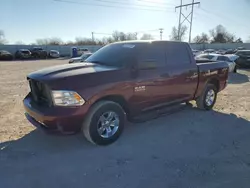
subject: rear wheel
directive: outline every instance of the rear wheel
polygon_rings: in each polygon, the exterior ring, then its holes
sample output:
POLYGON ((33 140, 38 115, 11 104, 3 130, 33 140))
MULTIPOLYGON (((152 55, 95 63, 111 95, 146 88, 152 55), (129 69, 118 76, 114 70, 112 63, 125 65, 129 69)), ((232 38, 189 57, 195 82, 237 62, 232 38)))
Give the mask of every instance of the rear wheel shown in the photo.
POLYGON ((201 109, 207 110, 211 110, 213 107, 216 101, 217 97, 217 87, 216 89, 215 85, 211 84, 207 84, 203 92, 200 97, 196 100, 197 107, 201 109))
POLYGON ((114 102, 110 101, 101 101, 97 103, 90 109, 90 110, 86 118, 83 123, 82 128, 82 130, 87 140, 95 144, 100 145, 107 145, 112 143, 116 141, 120 136, 123 131, 125 120, 125 113, 121 106, 118 104, 114 102))

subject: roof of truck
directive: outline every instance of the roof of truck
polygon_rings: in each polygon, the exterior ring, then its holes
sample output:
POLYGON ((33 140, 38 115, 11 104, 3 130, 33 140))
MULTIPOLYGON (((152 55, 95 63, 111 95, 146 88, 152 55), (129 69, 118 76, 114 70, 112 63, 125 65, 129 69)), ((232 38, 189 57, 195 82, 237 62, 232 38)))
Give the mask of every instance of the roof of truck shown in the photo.
POLYGON ((125 41, 115 42, 116 44, 119 43, 123 44, 123 43, 127 44, 125 43, 146 43, 161 42, 169 42, 173 43, 171 42, 181 43, 185 43, 187 42, 175 41, 161 40, 128 40, 130 41, 125 41))

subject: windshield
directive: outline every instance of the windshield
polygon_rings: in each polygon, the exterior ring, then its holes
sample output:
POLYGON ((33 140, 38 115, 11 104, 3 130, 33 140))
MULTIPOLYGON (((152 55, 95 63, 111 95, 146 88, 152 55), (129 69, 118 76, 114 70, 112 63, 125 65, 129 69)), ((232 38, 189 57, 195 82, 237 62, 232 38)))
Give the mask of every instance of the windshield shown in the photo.
POLYGON ((111 44, 104 47, 100 49, 88 58, 87 57, 86 61, 91 62, 97 63, 109 66, 113 66, 120 67, 124 66, 125 62, 132 58, 135 51, 135 46, 134 44, 122 43, 117 43, 115 44, 111 44))

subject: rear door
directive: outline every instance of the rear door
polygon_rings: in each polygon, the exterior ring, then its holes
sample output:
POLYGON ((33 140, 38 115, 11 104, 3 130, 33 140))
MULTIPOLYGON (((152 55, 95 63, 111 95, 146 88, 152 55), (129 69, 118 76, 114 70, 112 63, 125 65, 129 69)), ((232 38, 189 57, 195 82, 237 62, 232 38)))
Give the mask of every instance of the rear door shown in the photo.
POLYGON ((173 42, 169 42, 167 43, 166 44, 166 48, 167 70, 164 77, 165 77, 165 84, 164 82, 166 96, 168 96, 168 101, 175 102, 176 102, 193 99, 195 92, 197 88, 198 80, 198 68, 195 61, 191 55, 192 55, 192 53, 190 47, 185 43, 173 42))

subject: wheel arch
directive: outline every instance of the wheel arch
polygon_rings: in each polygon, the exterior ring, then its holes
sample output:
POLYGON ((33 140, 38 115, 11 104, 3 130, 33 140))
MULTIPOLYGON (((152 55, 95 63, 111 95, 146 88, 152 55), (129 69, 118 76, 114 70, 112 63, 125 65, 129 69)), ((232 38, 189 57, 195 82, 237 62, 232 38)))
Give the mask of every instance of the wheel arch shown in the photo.
POLYGON ((208 80, 207 84, 213 84, 216 88, 218 93, 220 90, 220 82, 218 78, 212 78, 208 80))
POLYGON ((121 95, 106 95, 108 96, 104 96, 96 100, 93 104, 93 105, 100 101, 107 100, 105 101, 110 101, 114 102, 118 104, 123 108, 124 112, 128 115, 130 114, 130 109, 128 103, 125 98, 121 95))

